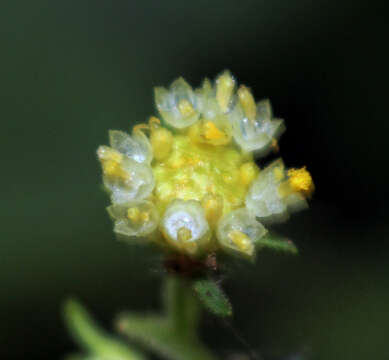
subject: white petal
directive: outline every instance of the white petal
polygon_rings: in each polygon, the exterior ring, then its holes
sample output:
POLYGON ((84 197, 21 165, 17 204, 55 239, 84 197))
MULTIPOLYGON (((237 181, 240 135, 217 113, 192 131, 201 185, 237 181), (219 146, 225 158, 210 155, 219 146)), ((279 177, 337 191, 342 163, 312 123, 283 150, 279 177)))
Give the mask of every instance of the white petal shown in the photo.
POLYGON ((257 114, 257 118, 260 122, 261 121, 271 120, 273 116, 272 107, 269 99, 263 99, 257 103, 257 110, 256 108, 257 114))

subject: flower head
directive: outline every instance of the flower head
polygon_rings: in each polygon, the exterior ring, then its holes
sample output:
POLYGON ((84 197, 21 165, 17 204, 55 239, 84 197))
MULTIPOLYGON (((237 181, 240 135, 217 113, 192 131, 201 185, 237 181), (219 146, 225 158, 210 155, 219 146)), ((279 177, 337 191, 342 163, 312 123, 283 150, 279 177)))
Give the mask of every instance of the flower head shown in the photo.
POLYGON ((261 170, 255 162, 255 157, 262 156, 271 150, 284 129, 283 120, 274 118, 269 100, 263 100, 256 103, 250 90, 244 86, 236 87, 236 81, 226 70, 212 83, 207 78, 199 89, 194 90, 181 78, 173 82, 169 90, 160 87, 155 89, 155 100, 162 122, 152 115, 147 124, 139 124, 135 126, 131 135, 121 131, 109 131, 110 146, 100 146, 97 153, 102 167, 104 184, 111 194, 111 205, 108 210, 115 223, 113 231, 130 239, 138 238, 142 241, 154 242, 171 251, 185 254, 191 257, 200 257, 219 250, 252 258, 255 254, 255 245, 268 232, 262 224, 286 219, 290 212, 307 207, 307 198, 312 194, 314 187, 311 176, 305 168, 286 170, 281 158, 261 170))

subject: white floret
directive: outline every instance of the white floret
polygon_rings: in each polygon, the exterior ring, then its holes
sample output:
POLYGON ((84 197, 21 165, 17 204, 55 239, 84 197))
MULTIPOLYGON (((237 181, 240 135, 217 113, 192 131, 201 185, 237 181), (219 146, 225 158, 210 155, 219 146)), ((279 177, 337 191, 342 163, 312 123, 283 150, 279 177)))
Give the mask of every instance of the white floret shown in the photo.
POLYGON ((210 238, 210 229, 203 209, 199 202, 194 200, 184 201, 185 200, 176 199, 169 204, 161 221, 161 229, 167 241, 178 249, 184 250, 187 249, 194 249, 193 252, 197 252, 209 242, 210 238), (185 229, 190 231, 190 236, 183 241, 179 236, 180 229, 185 229))
POLYGON ((224 216, 219 222, 216 233, 219 244, 224 250, 248 256, 254 255, 255 243, 267 233, 267 231, 263 225, 256 220, 255 216, 251 215, 246 208, 240 208, 233 211, 224 216), (243 239, 241 242, 234 241, 234 234, 240 234, 243 239))
POLYGON ((148 235, 155 231, 158 225, 159 217, 158 213, 153 203, 149 201, 142 200, 140 201, 132 201, 120 204, 114 204, 108 207, 107 209, 109 213, 114 220, 114 231, 115 233, 129 237, 140 237, 148 235), (147 214, 147 216, 137 221, 128 217, 128 211, 132 209, 138 209, 136 210, 147 214))
POLYGON ((281 222, 287 220, 289 216, 289 212, 294 212, 302 209, 306 207, 307 203, 303 195, 295 192, 285 195, 280 192, 280 185, 287 180, 286 177, 284 166, 281 160, 276 160, 262 171, 252 183, 247 193, 245 202, 247 208, 251 214, 261 219, 261 221, 272 222, 281 222))
POLYGON ((270 221, 275 220, 279 220, 281 221, 287 218, 287 207, 280 195, 278 189, 284 175, 284 167, 281 160, 277 160, 262 171, 253 182, 250 187, 246 196, 246 206, 251 214, 261 219, 270 221), (279 173, 282 174, 282 177, 277 178, 275 170, 279 168, 279 173))
POLYGON ((198 107, 202 117, 207 120, 212 120, 216 117, 222 115, 222 112, 217 102, 216 95, 216 90, 212 86, 209 79, 205 79, 202 87, 196 91, 198 102, 198 107))
POLYGON ((111 193, 111 199, 112 203, 123 203, 134 200, 142 200, 149 196, 154 188, 155 184, 155 180, 150 166, 142 163, 139 163, 129 157, 125 156, 121 164, 121 167, 127 175, 125 180, 121 178, 106 176, 103 177, 104 184, 111 193))
POLYGON ((272 118, 272 112, 269 100, 262 100, 257 104, 256 113, 256 118, 253 120, 248 119, 243 109, 240 104, 237 104, 231 113, 230 118, 233 130, 233 136, 238 145, 245 151, 255 151, 257 155, 264 156, 269 150, 272 143, 273 139, 278 139, 279 137, 285 129, 282 119, 272 118))
POLYGON ((111 130, 109 133, 109 138, 111 147, 139 163, 150 164, 153 156, 152 151, 151 145, 147 137, 141 132, 135 132, 132 136, 122 131, 115 130, 111 130))
POLYGON ((166 122, 168 124, 178 129, 185 128, 195 123, 199 117, 199 113, 197 110, 197 98, 191 87, 182 77, 173 82, 169 90, 162 87, 155 88, 155 99, 156 105, 162 117, 166 122), (181 101, 187 101, 194 111, 187 114, 183 114, 178 107, 181 101))

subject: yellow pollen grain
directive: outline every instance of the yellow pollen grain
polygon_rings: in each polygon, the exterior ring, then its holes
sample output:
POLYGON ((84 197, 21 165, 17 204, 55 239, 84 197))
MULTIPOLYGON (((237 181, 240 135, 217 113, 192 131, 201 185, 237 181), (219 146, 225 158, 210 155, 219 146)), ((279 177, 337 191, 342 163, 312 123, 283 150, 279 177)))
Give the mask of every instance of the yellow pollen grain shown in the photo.
POLYGON ((195 111, 191 103, 186 99, 181 99, 178 104, 178 108, 181 114, 184 118, 194 115, 195 111))
POLYGON ((228 111, 228 109, 231 99, 233 91, 235 84, 235 82, 231 75, 227 72, 225 72, 217 79, 216 94, 216 98, 219 105, 219 106, 224 113, 228 111))
POLYGON ((256 106, 254 98, 251 92, 248 88, 243 85, 238 89, 238 95, 240 103, 248 119, 252 121, 255 120, 256 114, 256 106))
POLYGON ((204 124, 204 135, 207 140, 218 140, 224 138, 225 136, 224 132, 223 132, 216 127, 214 123, 209 121, 204 124))
POLYGON ((292 189, 295 191, 303 193, 306 196, 311 196, 314 190, 314 186, 312 178, 310 174, 306 169, 304 166, 303 168, 297 169, 292 169, 288 170, 289 183, 292 189))
POLYGON ((238 230, 233 230, 228 233, 228 236, 231 240, 238 248, 240 250, 250 255, 253 253, 254 249, 253 245, 250 239, 247 235, 242 232, 238 230))

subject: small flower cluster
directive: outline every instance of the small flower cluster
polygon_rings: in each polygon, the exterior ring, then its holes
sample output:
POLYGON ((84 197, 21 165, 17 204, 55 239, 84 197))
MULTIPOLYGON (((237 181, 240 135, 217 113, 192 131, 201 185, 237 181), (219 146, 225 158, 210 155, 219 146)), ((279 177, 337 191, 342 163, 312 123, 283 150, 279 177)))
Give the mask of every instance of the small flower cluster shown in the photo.
POLYGON ((97 152, 102 167, 104 184, 111 194, 111 205, 107 208, 114 221, 114 232, 131 239, 154 242, 169 250, 196 257, 220 250, 252 258, 255 254, 255 245, 267 232, 263 224, 287 219, 290 212, 302 209, 307 206, 306 198, 312 194, 314 187, 311 176, 305 168, 287 170, 280 158, 261 170, 255 162, 255 157, 263 156, 277 146, 277 139, 284 130, 283 120, 273 117, 271 106, 267 99, 256 103, 250 90, 243 85, 236 89, 236 81, 227 70, 212 83, 207 78, 199 89, 194 90, 181 78, 174 81, 169 89, 159 87, 155 89, 155 102, 163 122, 152 116, 147 124, 139 124, 134 127, 131 135, 121 131, 113 130, 109 133, 110 146, 100 146, 97 152))

